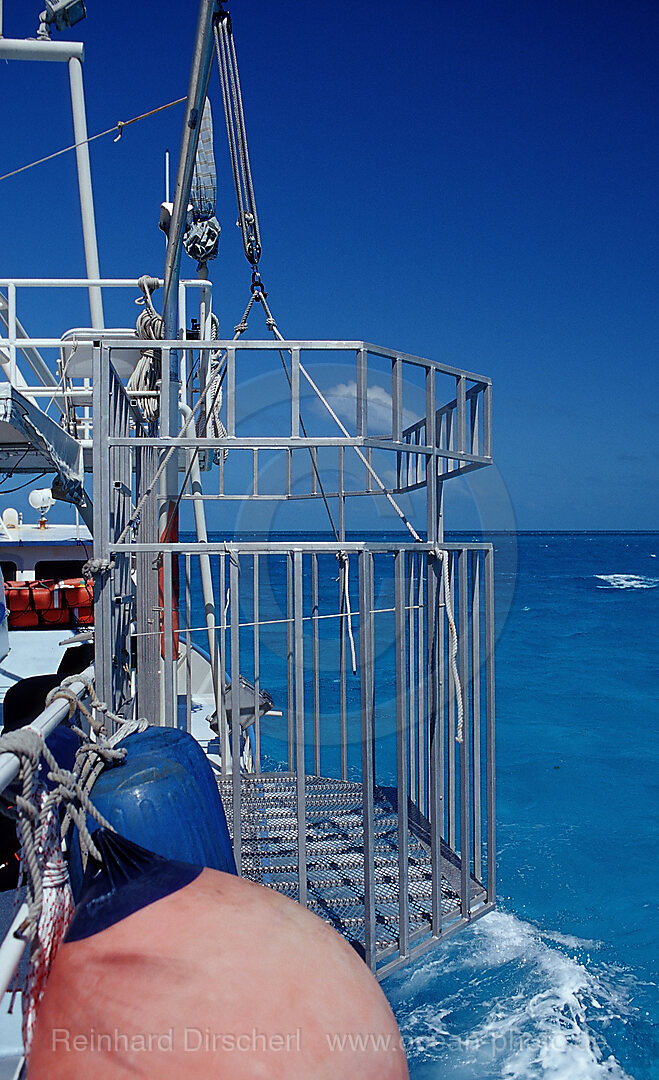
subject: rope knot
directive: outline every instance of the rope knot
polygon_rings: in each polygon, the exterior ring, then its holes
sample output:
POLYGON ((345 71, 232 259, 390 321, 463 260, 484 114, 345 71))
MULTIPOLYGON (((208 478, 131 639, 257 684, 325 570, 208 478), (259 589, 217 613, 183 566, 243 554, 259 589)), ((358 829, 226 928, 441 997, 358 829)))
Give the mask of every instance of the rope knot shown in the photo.
POLYGON ((79 706, 79 700, 75 694, 67 688, 60 686, 52 689, 48 694, 45 700, 46 707, 50 706, 55 700, 60 699, 68 700, 69 704, 69 718, 73 717, 79 706))
POLYGON ((115 564, 113 560, 109 559, 89 559, 83 564, 82 571, 82 575, 87 581, 98 575, 104 575, 108 573, 114 568, 115 564))
POLYGON ((228 542, 226 540, 224 543, 224 548, 225 554, 229 556, 231 562, 237 569, 240 576, 241 570, 240 561, 238 556, 236 552, 230 547, 228 542))
POLYGON ((32 768, 36 768, 39 764, 44 747, 43 740, 36 730, 30 727, 3 734, 0 738, 0 753, 6 752, 15 754, 22 762, 26 761, 32 768))

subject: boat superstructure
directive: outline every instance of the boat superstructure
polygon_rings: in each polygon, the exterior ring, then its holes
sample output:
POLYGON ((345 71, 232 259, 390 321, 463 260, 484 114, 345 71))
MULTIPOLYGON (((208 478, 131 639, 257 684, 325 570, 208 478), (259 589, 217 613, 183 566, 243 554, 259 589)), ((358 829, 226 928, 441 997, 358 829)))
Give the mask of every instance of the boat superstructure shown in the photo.
MULTIPOLYGON (((0 282, 0 366, 7 385, 4 438, 12 473, 33 472, 36 464, 54 474, 56 493, 84 512, 94 542, 85 566, 94 591, 95 693, 118 716, 187 729, 197 737, 213 762, 228 821, 238 873, 285 893, 327 920, 357 949, 380 978, 493 908, 495 897, 494 651, 494 569, 491 543, 447 541, 444 520, 444 484, 492 462, 491 381, 485 376, 365 341, 284 339, 270 311, 255 263, 249 309, 262 307, 272 339, 245 339, 246 317, 233 339, 218 339, 211 278, 179 279, 172 229, 183 228, 196 145, 190 134, 205 100, 213 30, 227 16, 220 4, 203 0, 164 278, 5 279, 0 282), (62 326, 60 338, 29 336, 22 303, 35 289, 89 290, 92 327, 62 326), (112 288, 126 291, 127 316, 137 295, 151 308, 164 292, 161 332, 147 343, 131 329, 102 326, 102 295, 112 288), (323 537, 300 531, 307 507, 322 507, 328 525, 323 537), (224 509, 239 503, 244 527, 238 535, 221 532, 224 509), (146 356, 158 366, 152 385, 134 380, 146 356), (179 515, 195 529, 179 533, 179 515)), ((0 56, 21 53, 0 39, 0 56)))

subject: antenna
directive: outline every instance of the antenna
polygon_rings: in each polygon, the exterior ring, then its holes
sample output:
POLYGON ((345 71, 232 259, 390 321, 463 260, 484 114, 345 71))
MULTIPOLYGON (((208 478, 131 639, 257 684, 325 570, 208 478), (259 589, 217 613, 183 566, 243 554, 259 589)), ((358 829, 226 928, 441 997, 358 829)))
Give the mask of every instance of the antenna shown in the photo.
MULTIPOLYGON (((170 203, 170 153, 168 147, 165 151, 165 202, 170 203)), ((0 7, 1 9, 2 0, 0 0, 0 7)))

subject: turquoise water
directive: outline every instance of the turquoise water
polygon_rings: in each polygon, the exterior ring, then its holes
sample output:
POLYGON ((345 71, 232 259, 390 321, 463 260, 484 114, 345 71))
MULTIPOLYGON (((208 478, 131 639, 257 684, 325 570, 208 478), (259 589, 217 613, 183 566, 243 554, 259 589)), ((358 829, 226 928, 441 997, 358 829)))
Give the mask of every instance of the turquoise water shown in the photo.
POLYGON ((659 535, 544 535, 518 535, 514 593, 508 610, 514 555, 512 538, 497 540, 501 618, 497 651, 499 911, 384 984, 407 1043, 412 1080, 446 1077, 539 1078, 573 1080, 607 1077, 647 1080, 659 1076, 659 1044, 656 1021, 659 938, 656 910, 658 889, 656 841, 659 810, 657 733, 659 677, 656 632, 659 609, 659 535))
MULTIPOLYGON (((499 910, 384 983, 406 1043, 412 1080, 491 1078, 542 1080, 597 1080, 601 1077, 647 1079, 659 1077, 659 1046, 656 1023, 658 964, 656 835, 659 800, 657 796, 657 724, 659 680, 656 631, 659 608, 659 534, 523 534, 496 538, 499 910)), ((262 655, 263 683, 274 694, 276 707, 286 710, 285 629, 274 626, 262 655)), ((285 735, 277 739, 276 724, 264 723, 264 747, 273 761, 285 751, 285 735)), ((284 608, 285 575, 276 571, 267 585, 284 608)), ((331 557, 320 578, 335 596, 336 561, 331 557)), ((325 626, 323 650, 335 649, 335 626, 325 626)), ((252 656, 242 643, 241 668, 248 675, 252 656)), ((336 685, 336 674, 330 661, 322 678, 336 685)), ((349 689, 349 704, 359 710, 358 688, 349 689)), ((249 593, 249 572, 241 577, 241 594, 249 593)))

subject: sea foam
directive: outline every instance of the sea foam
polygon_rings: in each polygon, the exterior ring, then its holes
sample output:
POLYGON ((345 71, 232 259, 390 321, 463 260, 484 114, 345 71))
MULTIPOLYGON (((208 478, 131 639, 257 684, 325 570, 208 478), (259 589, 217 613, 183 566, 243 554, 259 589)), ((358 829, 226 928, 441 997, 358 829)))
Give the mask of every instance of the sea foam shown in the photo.
POLYGON ((634 589, 651 589, 659 587, 659 578, 642 575, 632 574, 598 574, 594 576, 603 583, 596 587, 601 588, 634 589))
MULTIPOLYGON (((588 963, 547 942, 563 935, 544 934, 530 924, 509 913, 496 910, 426 962, 399 976, 389 996, 394 1007, 409 1054, 411 1080, 428 1080, 436 1076, 470 1080, 500 1077, 509 1080, 631 1080, 610 1051, 603 1033, 610 1023, 623 1020, 632 1013, 625 990, 608 982, 605 972, 596 973, 588 963)), ((565 944, 580 955, 598 943, 565 936, 565 944)))

